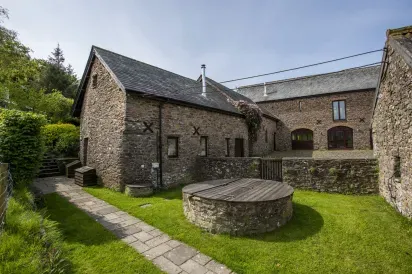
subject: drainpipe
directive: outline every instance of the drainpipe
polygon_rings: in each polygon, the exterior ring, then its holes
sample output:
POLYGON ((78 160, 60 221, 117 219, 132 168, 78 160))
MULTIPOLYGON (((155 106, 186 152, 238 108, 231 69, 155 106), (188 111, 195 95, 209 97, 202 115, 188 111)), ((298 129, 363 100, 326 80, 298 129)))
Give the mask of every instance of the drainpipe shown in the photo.
POLYGON ((201 65, 202 81, 202 96, 206 97, 206 80, 205 71, 206 67, 205 64, 203 64, 201 65))
POLYGON ((160 187, 163 187, 163 176, 162 171, 163 161, 162 142, 162 114, 163 102, 159 103, 159 142, 158 146, 159 153, 158 158, 159 156, 159 181, 160 187))

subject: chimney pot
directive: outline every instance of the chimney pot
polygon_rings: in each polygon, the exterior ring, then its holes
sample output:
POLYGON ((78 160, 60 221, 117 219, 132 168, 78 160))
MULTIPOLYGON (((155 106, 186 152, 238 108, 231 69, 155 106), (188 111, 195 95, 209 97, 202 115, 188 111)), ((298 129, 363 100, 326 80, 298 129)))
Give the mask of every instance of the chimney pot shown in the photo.
POLYGON ((204 64, 201 65, 202 81, 202 96, 206 97, 206 77, 205 75, 206 65, 204 64))

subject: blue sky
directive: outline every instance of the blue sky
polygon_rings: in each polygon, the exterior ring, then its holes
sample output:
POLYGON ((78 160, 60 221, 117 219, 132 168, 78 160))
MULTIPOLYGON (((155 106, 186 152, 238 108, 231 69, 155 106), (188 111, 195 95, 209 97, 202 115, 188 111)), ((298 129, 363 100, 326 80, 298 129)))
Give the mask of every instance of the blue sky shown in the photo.
MULTIPOLYGON (((77 74, 81 77, 92 45, 96 45, 153 65, 196 79, 200 73, 200 64, 207 64, 207 75, 215 80, 220 81, 279 70, 308 64, 381 48, 384 46, 386 29, 412 25, 412 1, 349 0, 341 1, 332 0, 324 1, 297 0, 271 1, 230 1, 183 1, 176 0, 118 1, 43 1, 3 0, 1 5, 9 10, 11 19, 5 22, 6 26, 17 31, 21 41, 32 48, 34 57, 46 58, 59 41, 64 52, 66 59, 74 68, 77 74)), ((382 53, 375 53, 368 56, 282 74, 253 79, 229 84, 230 87, 298 76, 333 71, 380 61, 382 53)))

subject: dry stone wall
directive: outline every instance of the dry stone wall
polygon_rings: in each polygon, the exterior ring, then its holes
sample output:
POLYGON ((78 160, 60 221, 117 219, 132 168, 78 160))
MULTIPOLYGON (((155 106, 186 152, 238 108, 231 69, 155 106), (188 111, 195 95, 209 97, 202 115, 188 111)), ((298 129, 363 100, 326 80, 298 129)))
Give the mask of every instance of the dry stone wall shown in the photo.
POLYGON ((288 184, 295 188, 322 192, 352 194, 374 194, 378 193, 378 172, 377 161, 374 159, 324 159, 302 158, 283 158, 282 162, 283 182, 288 184))
POLYGON ((379 160, 379 171, 380 169, 379 184, 380 192, 383 197, 402 214, 412 219, 412 71, 411 66, 407 64, 401 55, 389 43, 388 48, 388 65, 382 78, 374 116, 373 126, 374 146, 375 154, 379 160))
POLYGON ((261 163, 260 158, 256 157, 233 157, 211 158, 198 157, 196 160, 196 167, 195 178, 197 181, 201 181, 221 179, 244 178, 260 178, 261 172, 261 163))

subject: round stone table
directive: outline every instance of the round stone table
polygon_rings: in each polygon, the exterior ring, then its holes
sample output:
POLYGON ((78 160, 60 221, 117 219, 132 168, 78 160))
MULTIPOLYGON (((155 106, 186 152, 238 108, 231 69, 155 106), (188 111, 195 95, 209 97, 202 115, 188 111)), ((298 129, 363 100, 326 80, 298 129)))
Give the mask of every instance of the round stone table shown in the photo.
POLYGON ((281 226, 291 219, 292 215, 292 201, 294 189, 290 186, 280 182, 267 180, 247 178, 240 179, 224 179, 208 181, 188 185, 183 188, 183 199, 184 213, 188 220, 197 225, 203 229, 212 233, 225 233, 233 235, 245 235, 261 233, 272 231, 281 226))

